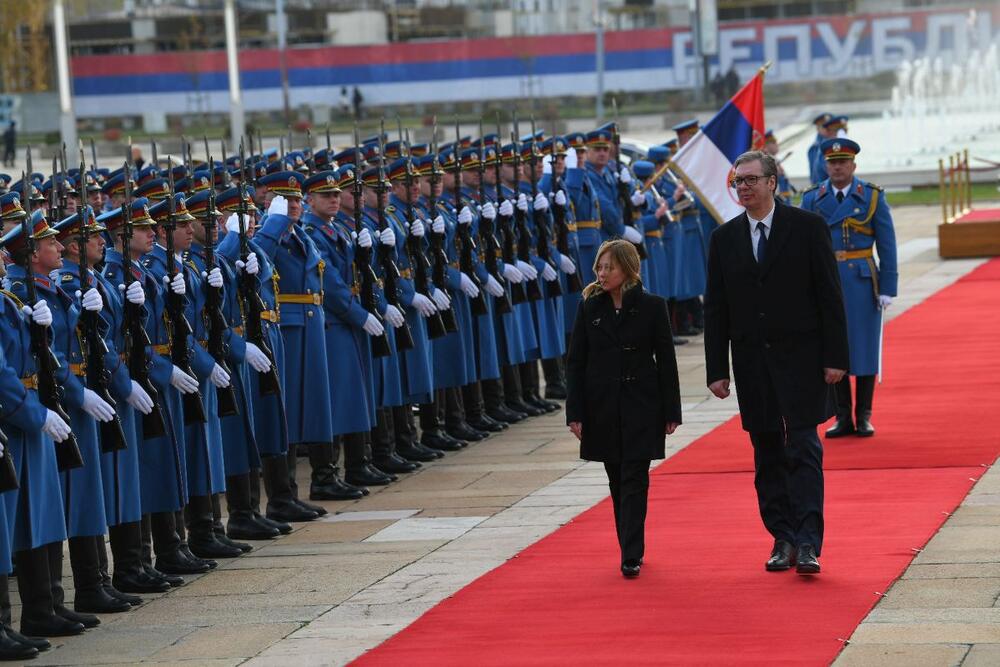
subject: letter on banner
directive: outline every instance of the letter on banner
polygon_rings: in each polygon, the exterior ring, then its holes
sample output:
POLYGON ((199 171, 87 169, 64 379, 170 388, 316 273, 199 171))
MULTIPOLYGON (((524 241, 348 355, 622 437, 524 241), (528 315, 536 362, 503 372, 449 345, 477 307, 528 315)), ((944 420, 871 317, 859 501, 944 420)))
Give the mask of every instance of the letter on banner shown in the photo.
POLYGON ((876 72, 893 69, 904 60, 912 60, 915 55, 915 48, 910 39, 902 35, 895 35, 890 33, 902 31, 909 31, 911 27, 911 19, 907 16, 898 17, 875 18, 872 23, 872 38, 873 58, 876 72))
POLYGON ((697 65, 696 55, 688 53, 689 49, 693 51, 693 34, 689 32, 673 32, 673 74, 675 84, 680 87, 690 84, 694 79, 692 75, 697 65))
POLYGON ((754 27, 734 29, 725 29, 720 32, 720 52, 719 61, 720 71, 725 72, 737 61, 749 61, 753 59, 751 44, 757 41, 757 32, 754 27), (745 41, 750 44, 738 44, 745 41))
POLYGON ((817 23, 816 28, 830 56, 825 68, 825 75, 836 76, 845 72, 854 56, 866 25, 866 20, 857 20, 852 22, 842 43, 832 25, 825 21, 817 23))
POLYGON ((764 29, 764 62, 772 61, 775 65, 774 79, 781 81, 793 81, 807 78, 811 73, 810 27, 808 24, 769 26, 764 29), (780 45, 783 41, 793 43, 795 51, 795 65, 794 70, 786 64, 787 60, 782 60, 779 53, 780 45))
POLYGON ((946 13, 944 14, 934 14, 927 17, 927 38, 924 56, 932 58, 942 54, 942 52, 951 51, 954 62, 963 62, 968 56, 968 39, 971 28, 968 24, 967 14, 955 13, 946 13), (950 45, 946 43, 945 31, 951 31, 950 45))

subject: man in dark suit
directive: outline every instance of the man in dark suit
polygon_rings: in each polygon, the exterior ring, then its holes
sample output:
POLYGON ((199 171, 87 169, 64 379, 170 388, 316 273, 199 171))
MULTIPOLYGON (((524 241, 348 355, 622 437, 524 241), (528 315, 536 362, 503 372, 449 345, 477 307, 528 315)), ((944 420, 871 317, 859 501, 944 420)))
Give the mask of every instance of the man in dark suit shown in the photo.
POLYGON ((729 352, 731 348, 743 429, 749 432, 754 451, 755 483, 762 520, 776 542, 765 568, 770 571, 788 570, 794 562, 800 574, 818 574, 823 535, 823 492, 822 447, 815 428, 835 412, 830 387, 844 378, 849 362, 846 320, 838 272, 829 234, 822 218, 774 200, 778 169, 772 156, 753 150, 737 158, 731 183, 746 211, 718 228, 711 235, 705 303, 705 343, 708 387, 721 400, 730 394, 729 352))

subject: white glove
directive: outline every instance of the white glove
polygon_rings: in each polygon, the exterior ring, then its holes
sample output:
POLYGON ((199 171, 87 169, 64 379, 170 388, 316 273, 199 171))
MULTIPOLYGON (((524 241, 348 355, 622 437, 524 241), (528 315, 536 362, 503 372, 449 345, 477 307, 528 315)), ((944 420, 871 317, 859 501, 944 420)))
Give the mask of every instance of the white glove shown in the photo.
POLYGON ((145 293, 141 283, 137 279, 127 286, 123 285, 118 286, 119 290, 124 294, 126 299, 131 303, 137 305, 142 305, 145 301, 145 293))
POLYGON ((396 241, 394 232, 391 227, 386 227, 384 230, 380 231, 378 235, 379 243, 390 247, 394 247, 396 241))
POLYGON ((213 367, 209 378, 210 382, 218 388, 225 388, 230 386, 231 380, 230 376, 219 364, 215 364, 213 367))
POLYGON ((624 184, 628 184, 632 182, 633 178, 630 172, 626 166, 621 166, 618 176, 619 181, 624 184))
POLYGON ((176 366, 173 366, 170 380, 170 384, 182 394, 191 394, 197 392, 199 388, 197 380, 180 369, 176 366))
POLYGON ((479 295, 480 291, 472 279, 464 273, 460 273, 460 289, 470 298, 475 298, 479 295))
POLYGON ((152 398, 148 394, 137 382, 131 380, 131 392, 126 400, 129 405, 142 414, 147 415, 151 413, 154 405, 152 398))
POLYGON ((554 201, 557 206, 564 207, 567 205, 567 198, 564 190, 561 190, 554 194, 554 201))
POLYGON ((637 190, 631 194, 631 201, 634 206, 638 207, 643 205, 646 201, 644 193, 638 190, 637 190))
POLYGON ((567 255, 563 254, 564 255, 560 255, 560 269, 565 273, 569 275, 575 274, 576 270, 576 267, 571 259, 567 255))
POLYGON ((524 193, 520 193, 518 197, 517 204, 517 208, 523 212, 528 212, 528 204, 526 195, 524 193))
POLYGON ((526 262, 517 259, 517 269, 523 274, 527 280, 536 280, 538 273, 534 266, 526 262))
POLYGON ((96 288, 90 288, 83 295, 81 301, 82 308, 91 312, 100 312, 103 308, 103 299, 96 288))
POLYGON ((439 215, 432 221, 431 227, 432 231, 436 234, 444 234, 446 229, 444 220, 443 216, 439 215))
POLYGON ((513 216, 514 211, 513 206, 509 200, 504 200, 499 207, 499 214, 505 217, 509 217, 513 216))
POLYGON ((578 164, 578 155, 575 148, 569 147, 565 159, 565 166, 567 170, 577 168, 578 164))
POLYGON ((247 362, 253 369, 259 373, 264 373, 270 371, 271 367, 270 359, 267 356, 258 346, 248 341, 246 347, 245 357, 247 362))
POLYGON ((418 219, 413 221, 410 225, 409 232, 411 235, 419 238, 424 236, 425 232, 424 226, 422 222, 418 219))
POLYGON ((384 333, 384 327, 374 315, 368 314, 367 318, 363 326, 364 331, 369 335, 373 337, 379 336, 384 333))
POLYGON ((288 211, 288 202, 283 196, 277 195, 272 200, 267 210, 267 215, 287 215, 288 211))
POLYGON ((437 310, 431 300, 422 294, 415 292, 411 306, 417 310, 420 315, 424 317, 428 317, 434 314, 437 310))
POLYGON ((488 220, 495 220, 497 213, 495 205, 491 202, 487 202, 481 209, 481 213, 482 217, 488 220))
POLYGON ((543 280, 550 282, 557 280, 558 275, 551 265, 546 262, 543 267, 542 274, 541 273, 543 280))
POLYGON ((506 280, 512 283, 520 283, 525 281, 525 276, 515 265, 503 263, 502 274, 506 280))
POLYGON ((202 277, 207 279, 209 285, 214 288, 221 288, 223 285, 223 278, 219 267, 214 267, 209 273, 202 272, 202 277))
POLYGON ((394 328, 400 328, 405 322, 405 318, 398 308, 390 304, 387 304, 384 316, 384 320, 390 324, 394 328))
POLYGON ((886 295, 879 295, 878 298, 879 305, 881 309, 886 310, 892 305, 894 298, 890 296, 886 295))
MULTIPOLYGON (((226 221, 225 228, 228 232, 239 233, 240 230, 238 213, 233 213, 226 221)), ((249 213, 244 216, 244 229, 249 229, 252 224, 252 219, 249 213)), ((287 213, 287 202, 286 205, 286 209, 285 213, 287 213)), ((268 212, 272 211, 269 207, 268 212)))
POLYGON ((449 309, 451 304, 450 297, 443 291, 437 288, 433 288, 433 292, 431 293, 431 297, 436 307, 442 311, 449 309))
POLYGON ((470 225, 473 219, 472 211, 468 206, 464 206, 459 213, 457 219, 458 223, 465 225, 470 225))
POLYGON ((543 193, 539 192, 534 198, 533 207, 535 211, 544 211, 548 210, 549 206, 548 200, 543 193))
POLYGON ((371 235, 368 229, 364 228, 360 232, 357 237, 357 243, 359 247, 364 248, 371 248, 373 244, 371 235))
POLYGON ((46 410, 46 416, 45 421, 42 427, 43 432, 50 436, 56 442, 61 442, 68 438, 71 432, 69 425, 56 413, 51 410, 46 410))
POLYGON ((45 300, 41 299, 35 304, 33 308, 26 306, 22 307, 25 315, 30 316, 33 322, 41 326, 48 326, 52 324, 53 318, 50 310, 45 300))
POLYGON ((186 293, 186 288, 183 273, 179 272, 175 274, 173 281, 170 280, 169 276, 164 276, 163 281, 164 285, 169 287, 172 292, 176 294, 183 295, 186 293))
POLYGON ((500 298, 504 296, 505 293, 503 288, 497 280, 491 275, 487 275, 487 281, 484 287, 488 294, 496 298, 500 298))
POLYGON ((115 413, 112 406, 90 389, 86 388, 84 390, 82 410, 98 421, 103 422, 110 422, 114 417, 115 413))
POLYGON ((246 262, 239 260, 236 261, 236 265, 238 269, 243 270, 250 275, 257 275, 259 272, 259 260, 254 252, 248 253, 246 262))
POLYGON ((626 225, 624 229, 623 237, 628 241, 635 244, 642 243, 644 239, 643 235, 634 227, 626 225))

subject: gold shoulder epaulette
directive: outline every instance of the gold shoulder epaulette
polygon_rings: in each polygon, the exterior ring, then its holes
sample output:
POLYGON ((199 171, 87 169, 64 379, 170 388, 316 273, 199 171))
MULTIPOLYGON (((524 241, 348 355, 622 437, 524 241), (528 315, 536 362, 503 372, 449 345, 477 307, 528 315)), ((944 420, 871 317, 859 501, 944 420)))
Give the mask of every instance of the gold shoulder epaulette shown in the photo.
MULTIPOLYGON (((6 290, 0 290, 0 294, 1 293, 5 295, 12 300, 19 309, 23 308, 24 304, 12 291, 6 290)), ((19 284, 15 282, 12 284, 19 284)))
POLYGON ((869 182, 865 181, 864 183, 869 187, 877 191, 882 192, 885 190, 882 186, 869 182))

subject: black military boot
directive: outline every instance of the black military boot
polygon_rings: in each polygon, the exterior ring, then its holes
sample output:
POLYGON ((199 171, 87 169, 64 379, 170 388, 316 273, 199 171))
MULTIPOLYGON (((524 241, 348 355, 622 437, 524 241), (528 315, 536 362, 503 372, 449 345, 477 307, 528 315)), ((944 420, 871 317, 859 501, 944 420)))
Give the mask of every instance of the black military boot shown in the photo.
MULTIPOLYGON (((166 592, 171 586, 166 580, 151 576, 142 568, 142 547, 140 522, 132 522, 109 527, 109 535, 114 565, 112 583, 115 589, 124 593, 155 593, 166 592)), ((139 600, 141 605, 142 598, 132 595, 139 600)))
POLYGON ((566 400, 567 394, 562 358, 542 359, 542 366, 545 379, 545 399, 552 400, 566 400))
MULTIPOLYGON (((52 588, 50 578, 51 571, 48 560, 49 545, 44 545, 34 549, 15 552, 15 557, 18 585, 18 592, 22 602, 21 623, 20 630, 24 635, 40 637, 68 636, 81 634, 86 628, 82 623, 69 620, 55 613, 52 588)), ((61 554, 62 542, 55 543, 61 554)))
POLYGON ((368 456, 375 467, 384 474, 395 475, 413 472, 421 467, 420 463, 414 460, 410 460, 396 452, 396 441, 394 435, 389 432, 382 418, 377 418, 375 428, 368 432, 364 433, 351 434, 344 436, 345 468, 352 466, 351 462, 356 461, 359 455, 363 457, 368 456), (380 428, 379 421, 383 421, 380 428))
POLYGON ((390 435, 394 438, 396 451, 406 459, 421 462, 429 462, 444 457, 444 452, 432 449, 421 443, 418 437, 416 424, 411 406, 404 405, 387 409, 386 426, 390 435))
MULTIPOLYGON (((225 528, 222 523, 221 500, 221 494, 216 493, 211 495, 213 520, 212 523, 212 531, 217 541, 227 546, 238 548, 244 553, 248 553, 254 549, 251 544, 237 541, 228 535, 225 528)), ((245 488, 245 497, 243 502, 246 507, 249 507, 249 492, 245 488)), ((243 476, 233 476, 234 480, 243 476)))
POLYGON ((520 366, 516 365, 506 365, 502 368, 503 388, 507 408, 515 412, 522 413, 527 416, 540 416, 546 412, 537 406, 531 405, 523 401, 523 390, 520 366))
POLYGON ((843 379, 835 385, 836 405, 837 403, 836 416, 836 422, 833 427, 827 430, 825 434, 825 438, 836 438, 851 435, 855 433, 855 427, 852 421, 851 410, 852 405, 851 392, 850 377, 846 374, 843 379))
POLYGON ((147 568, 147 573, 155 577, 156 572, 167 576, 197 574, 206 572, 212 569, 210 563, 201 559, 189 558, 182 548, 182 544, 176 519, 176 512, 159 512, 150 514, 152 546, 156 556, 155 568, 147 568))
POLYGON ((233 540, 268 540, 276 537, 281 533, 278 529, 267 525, 257 520, 253 512, 250 489, 251 483, 249 474, 227 476, 226 485, 226 494, 228 509, 228 518, 226 528, 226 535, 233 540))
MULTIPOLYGON (((126 602, 131 606, 140 606, 143 601, 141 597, 119 590, 115 587, 109 571, 109 563, 105 536, 96 536, 95 541, 103 587, 108 594, 115 598, 126 602)), ((141 533, 138 521, 131 524, 135 526, 134 537, 139 553, 141 553, 141 533)), ((116 526, 109 526, 109 539, 112 531, 116 526)))
POLYGON ((7 638, 18 644, 34 649, 35 653, 21 651, 16 646, 12 647, 13 651, 0 652, 0 660, 6 660, 29 659, 39 652, 51 648, 51 643, 43 638, 26 637, 12 628, 12 612, 9 591, 9 581, 7 575, 0 575, 0 625, 7 638))
POLYGON ((535 361, 529 361, 519 366, 519 372, 521 377, 522 395, 523 401, 529 405, 537 407, 547 413, 558 411, 562 408, 558 403, 541 398, 540 393, 540 376, 538 368, 538 363, 535 361))
POLYGON ((875 434, 875 430, 870 421, 872 413, 873 398, 876 376, 871 375, 869 376, 859 376, 855 378, 856 390, 856 435, 859 437, 870 437, 875 434))
POLYGON ((365 495, 363 491, 351 484, 347 484, 338 477, 336 467, 329 463, 325 468, 313 469, 310 490, 310 500, 356 500, 361 498, 365 495))
POLYGON ((263 482, 268 498, 266 506, 266 517, 274 521, 288 523, 313 521, 320 516, 317 512, 306 509, 294 501, 289 483, 287 459, 284 455, 261 456, 263 482))
POLYGON ((264 516, 261 512, 261 471, 256 469, 251 469, 249 476, 250 501, 251 511, 257 521, 275 529, 279 531, 279 534, 287 534, 291 533, 293 529, 290 523, 274 520, 264 516))
POLYGON ((82 624, 87 628, 97 627, 100 623, 100 619, 92 614, 79 612, 68 609, 65 605, 65 592, 62 584, 63 554, 62 542, 46 544, 48 554, 49 578, 54 612, 65 619, 82 624))
POLYGON ((188 549, 195 557, 205 560, 213 560, 221 558, 236 558, 244 553, 240 548, 222 543, 216 537, 213 527, 214 518, 211 496, 205 495, 189 496, 189 501, 184 510, 184 522, 187 528, 188 536, 187 545, 188 549))
POLYGON ((491 419, 501 424, 507 425, 515 423, 527 418, 527 414, 512 410, 507 406, 503 378, 485 380, 481 382, 485 415, 491 419))
POLYGON ((73 575, 75 592, 74 605, 75 612, 104 614, 109 613, 119 613, 131 610, 131 606, 128 602, 113 597, 105 590, 99 567, 99 561, 95 539, 90 536, 69 538, 70 565, 73 575))

